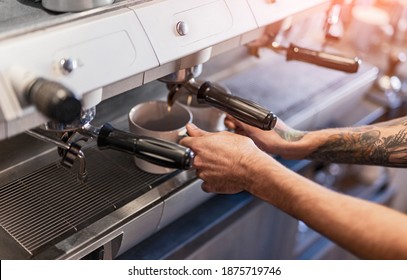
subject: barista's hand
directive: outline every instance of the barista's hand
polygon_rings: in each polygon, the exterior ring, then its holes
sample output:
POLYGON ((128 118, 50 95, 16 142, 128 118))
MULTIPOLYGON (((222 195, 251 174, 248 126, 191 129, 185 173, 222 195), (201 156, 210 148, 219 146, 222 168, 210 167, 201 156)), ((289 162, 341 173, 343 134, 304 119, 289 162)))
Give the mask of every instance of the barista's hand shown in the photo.
POLYGON ((259 148, 270 154, 276 154, 288 159, 299 159, 304 157, 308 151, 306 149, 302 152, 302 144, 300 141, 306 133, 292 128, 287 125, 280 119, 278 119, 275 128, 270 131, 265 131, 255 127, 246 124, 228 115, 225 120, 225 126, 241 135, 247 136, 251 138, 259 148))
POLYGON ((207 192, 212 192, 228 194, 237 193, 253 185, 257 176, 250 171, 256 169, 256 165, 259 157, 270 157, 261 151, 250 138, 228 132, 209 133, 198 128, 194 125, 188 125, 187 128, 189 137, 185 137, 180 142, 180 144, 191 148, 195 152, 195 157, 193 166, 196 170, 197 176, 204 181, 202 189, 207 192))

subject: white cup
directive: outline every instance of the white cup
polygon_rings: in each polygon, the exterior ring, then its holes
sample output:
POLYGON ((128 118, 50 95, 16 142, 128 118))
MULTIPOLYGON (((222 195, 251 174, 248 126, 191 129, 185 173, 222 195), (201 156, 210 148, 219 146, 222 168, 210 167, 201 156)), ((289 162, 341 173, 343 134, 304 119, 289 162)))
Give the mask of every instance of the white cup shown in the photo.
MULTIPOLYGON (((131 133, 141 136, 146 136, 178 143, 180 139, 186 135, 186 124, 192 122, 192 113, 186 108, 178 104, 173 105, 170 111, 168 109, 167 103, 163 101, 156 100, 138 104, 132 108, 128 115, 129 127, 131 133)), ((150 173, 159 174, 165 174, 175 171, 175 169, 159 166, 138 158, 134 157, 136 166, 142 170, 150 173)))
MULTIPOLYGON (((190 94, 186 89, 181 87, 179 90, 178 95, 176 99, 176 103, 180 104, 186 107, 192 112, 194 124, 205 131, 214 132, 222 131, 226 129, 224 122, 226 116, 225 112, 222 111, 216 108, 211 105, 204 103, 199 103, 197 99, 197 94, 190 94)), ((200 88, 205 81, 195 81, 200 88)), ((229 90, 224 87, 224 94, 231 94, 229 90)), ((222 85, 217 84, 218 88, 223 88, 222 85)))
POLYGON ((196 95, 181 95, 175 103, 181 104, 181 105, 186 107, 192 113, 193 117, 193 123, 200 128, 206 131, 213 132, 222 131, 226 129, 224 124, 224 120, 226 116, 224 112, 210 105, 198 103, 196 95))

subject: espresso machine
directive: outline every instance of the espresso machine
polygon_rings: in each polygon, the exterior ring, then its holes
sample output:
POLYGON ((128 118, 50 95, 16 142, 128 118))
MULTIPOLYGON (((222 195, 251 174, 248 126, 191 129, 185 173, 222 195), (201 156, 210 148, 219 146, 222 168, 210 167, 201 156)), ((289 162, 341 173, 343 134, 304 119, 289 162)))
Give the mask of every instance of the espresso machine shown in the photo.
MULTIPOLYGON (((144 100, 159 98, 167 100, 169 107, 184 94, 191 96, 201 103, 213 106, 247 123, 265 130, 273 129, 278 115, 287 116, 286 121, 292 125, 301 125, 316 116, 309 113, 295 114, 295 110, 275 110, 266 102, 247 96, 238 95, 226 77, 218 78, 231 64, 221 60, 231 54, 243 54, 242 64, 258 63, 265 56, 264 49, 296 63, 310 64, 339 76, 346 83, 352 75, 359 75, 362 81, 352 87, 363 91, 377 76, 376 68, 363 68, 359 57, 314 50, 291 44, 286 48, 281 38, 287 19, 294 23, 315 14, 328 12, 325 20, 331 24, 339 6, 323 0, 302 1, 226 0, 166 0, 66 1, 62 0, 20 1, 7 0, 0 3, 0 20, 7 23, 0 27, 0 145, 3 157, 0 174, 0 259, 115 259, 214 196, 201 190, 192 165, 195 156, 191 150, 175 143, 128 132, 127 115, 129 108, 144 100), (133 156, 177 170, 168 174, 150 174, 136 168, 133 156)), ((348 96, 348 89, 340 93, 348 96)))

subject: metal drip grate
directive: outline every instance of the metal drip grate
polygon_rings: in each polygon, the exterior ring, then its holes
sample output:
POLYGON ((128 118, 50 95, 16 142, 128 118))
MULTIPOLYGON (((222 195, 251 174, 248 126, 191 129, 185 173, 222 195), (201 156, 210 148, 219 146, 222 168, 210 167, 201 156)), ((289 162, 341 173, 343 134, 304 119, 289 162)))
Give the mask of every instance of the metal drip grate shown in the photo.
POLYGON ((135 167, 132 156, 113 151, 99 151, 94 148, 90 148, 85 151, 89 179, 87 183, 81 183, 76 178, 75 167, 71 170, 62 167, 57 163, 51 164, 15 181, 0 187, 0 225, 26 250, 33 255, 43 248, 59 241, 128 202, 150 190, 150 185, 168 175, 160 175, 145 173, 135 167))

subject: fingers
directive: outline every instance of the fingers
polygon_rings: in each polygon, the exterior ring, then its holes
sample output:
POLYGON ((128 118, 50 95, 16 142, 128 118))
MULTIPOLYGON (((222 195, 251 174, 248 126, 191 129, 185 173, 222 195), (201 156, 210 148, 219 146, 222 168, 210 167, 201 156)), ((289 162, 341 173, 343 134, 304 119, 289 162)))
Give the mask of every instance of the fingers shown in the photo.
POLYGON ((234 121, 231 120, 227 118, 225 118, 224 123, 227 128, 231 130, 236 130, 237 128, 237 126, 234 121))
POLYGON ((186 127, 187 128, 187 132, 189 136, 194 137, 203 136, 209 134, 209 132, 203 130, 197 127, 196 125, 192 123, 188 123, 186 127))
POLYGON ((209 185, 207 184, 209 183, 204 182, 201 184, 201 188, 204 192, 209 193, 211 192, 211 189, 209 185))
POLYGON ((244 135, 248 133, 247 132, 251 130, 252 128, 251 126, 244 123, 238 120, 232 116, 228 115, 227 115, 224 121, 225 126, 229 129, 235 131, 235 133, 244 135))
POLYGON ((224 123, 227 128, 231 130, 235 130, 237 129, 240 122, 237 120, 232 116, 228 114, 227 114, 225 118, 224 123))
MULTIPOLYGON (((199 128, 195 125, 191 123, 190 123, 186 125, 187 131, 187 133, 189 136, 182 138, 179 142, 179 144, 193 149, 196 148, 198 142, 196 137, 206 136, 212 134, 199 128)), ((196 152, 198 151, 193 150, 196 152)))

